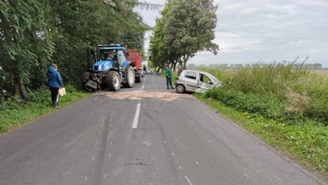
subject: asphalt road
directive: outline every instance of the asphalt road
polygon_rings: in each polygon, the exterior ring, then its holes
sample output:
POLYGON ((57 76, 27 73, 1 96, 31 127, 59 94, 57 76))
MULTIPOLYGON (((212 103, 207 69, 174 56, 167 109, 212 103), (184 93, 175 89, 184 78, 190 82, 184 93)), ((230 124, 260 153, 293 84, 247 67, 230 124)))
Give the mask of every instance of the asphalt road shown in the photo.
POLYGON ((268 146, 259 141, 233 123, 225 119, 197 100, 190 95, 177 95, 174 90, 166 90, 165 80, 160 77, 150 75, 140 84, 131 89, 123 89, 119 92, 101 92, 59 110, 7 135, 0 137, 0 185, 21 185, 25 184, 36 185, 183 185, 312 185, 320 184, 307 174, 301 167, 281 156, 271 151, 268 146))

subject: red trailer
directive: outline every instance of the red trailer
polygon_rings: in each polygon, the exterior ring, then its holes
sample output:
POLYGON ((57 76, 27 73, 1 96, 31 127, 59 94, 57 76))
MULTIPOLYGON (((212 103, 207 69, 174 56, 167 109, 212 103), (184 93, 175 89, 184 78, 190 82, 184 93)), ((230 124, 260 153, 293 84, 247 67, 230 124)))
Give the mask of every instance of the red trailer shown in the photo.
POLYGON ((142 67, 142 59, 141 54, 136 51, 138 50, 134 48, 132 49, 127 49, 128 55, 128 59, 126 60, 131 61, 129 62, 136 64, 133 66, 135 66, 134 68, 135 72, 136 82, 140 83, 141 81, 142 76, 143 78, 142 67))

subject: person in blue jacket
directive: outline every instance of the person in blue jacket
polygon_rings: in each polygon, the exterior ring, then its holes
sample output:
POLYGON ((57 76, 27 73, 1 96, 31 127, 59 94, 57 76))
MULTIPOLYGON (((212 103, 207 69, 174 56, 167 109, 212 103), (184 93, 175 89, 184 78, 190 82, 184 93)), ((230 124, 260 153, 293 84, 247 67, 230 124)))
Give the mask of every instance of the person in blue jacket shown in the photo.
POLYGON ((58 100, 59 96, 58 91, 63 85, 62 79, 60 73, 56 70, 58 70, 58 66, 56 64, 52 64, 48 69, 47 75, 48 79, 48 86, 51 93, 52 105, 57 108, 59 107, 58 104, 58 100))

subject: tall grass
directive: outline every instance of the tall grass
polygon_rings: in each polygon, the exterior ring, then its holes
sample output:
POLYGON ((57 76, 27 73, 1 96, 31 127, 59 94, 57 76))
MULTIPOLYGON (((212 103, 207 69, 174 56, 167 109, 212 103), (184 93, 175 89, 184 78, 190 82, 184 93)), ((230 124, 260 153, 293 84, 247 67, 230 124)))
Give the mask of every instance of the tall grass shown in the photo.
POLYGON ((312 73, 310 70, 302 68, 302 65, 298 67, 294 67, 293 63, 282 62, 263 65, 256 63, 247 67, 227 71, 223 70, 207 69, 203 69, 217 76, 219 79, 224 81, 224 87, 216 88, 209 90, 201 97, 208 100, 215 107, 220 108, 215 105, 223 105, 232 108, 243 115, 247 115, 245 126, 259 135, 267 141, 284 150, 301 160, 311 164, 313 168, 317 169, 324 172, 328 172, 328 84, 327 77, 316 73, 312 73))
MULTIPOLYGON (((278 114, 283 114, 286 120, 295 119, 295 114, 296 112, 301 120, 305 117, 318 121, 323 122, 328 125, 328 82, 325 76, 314 73, 307 69, 302 68, 302 65, 295 68, 294 63, 280 62, 282 63, 272 63, 264 65, 261 63, 255 63, 246 67, 238 69, 234 69, 228 72, 223 72, 223 70, 207 69, 208 72, 210 72, 218 77, 218 79, 223 79, 226 88, 237 92, 241 92, 243 95, 254 95, 260 97, 264 97, 264 101, 277 102, 285 109, 278 114)), ((213 96, 215 94, 222 93, 221 90, 217 90, 213 90, 208 92, 207 96, 213 96)), ((239 104, 246 104, 250 106, 249 102, 240 101, 239 104)), ((230 93, 229 96, 233 95, 235 93, 230 93)))
POLYGON ((289 90, 295 91, 299 90, 301 86, 303 86, 310 73, 310 71, 302 68, 302 66, 294 68, 294 63, 290 63, 284 62, 278 63, 274 62, 269 64, 264 65, 261 63, 256 63, 250 66, 239 69, 235 69, 235 71, 230 78, 230 83, 233 88, 242 92, 249 93, 259 93, 265 95, 269 97, 282 99, 286 98, 286 92, 289 90))

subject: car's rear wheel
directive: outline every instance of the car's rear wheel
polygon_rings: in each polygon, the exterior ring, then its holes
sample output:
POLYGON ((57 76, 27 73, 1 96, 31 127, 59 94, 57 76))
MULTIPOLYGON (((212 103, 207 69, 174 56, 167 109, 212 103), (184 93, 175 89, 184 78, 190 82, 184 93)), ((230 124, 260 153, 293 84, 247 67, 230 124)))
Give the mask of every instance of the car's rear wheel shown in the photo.
POLYGON ((176 86, 176 92, 179 93, 184 93, 185 91, 185 87, 183 85, 179 84, 177 85, 176 86))

